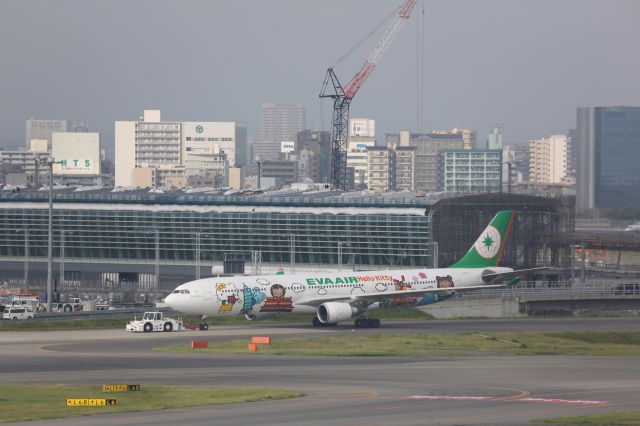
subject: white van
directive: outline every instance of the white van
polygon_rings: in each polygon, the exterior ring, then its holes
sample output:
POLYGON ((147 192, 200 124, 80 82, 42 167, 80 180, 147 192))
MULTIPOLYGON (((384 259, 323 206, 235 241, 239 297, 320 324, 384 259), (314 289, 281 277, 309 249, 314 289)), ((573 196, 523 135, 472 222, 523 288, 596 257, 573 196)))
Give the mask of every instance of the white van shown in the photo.
POLYGON ((33 311, 30 307, 24 306, 6 306, 2 316, 6 320, 31 319, 35 316, 33 311))

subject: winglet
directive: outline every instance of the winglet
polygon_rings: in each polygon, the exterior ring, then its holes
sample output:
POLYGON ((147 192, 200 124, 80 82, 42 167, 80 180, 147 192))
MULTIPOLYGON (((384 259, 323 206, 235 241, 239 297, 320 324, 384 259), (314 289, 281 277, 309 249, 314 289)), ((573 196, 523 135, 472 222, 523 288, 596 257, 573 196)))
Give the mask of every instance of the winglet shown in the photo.
POLYGON ((505 210, 497 213, 472 246, 462 259, 449 267, 452 268, 470 268, 493 267, 498 266, 509 234, 516 214, 514 210, 505 210))

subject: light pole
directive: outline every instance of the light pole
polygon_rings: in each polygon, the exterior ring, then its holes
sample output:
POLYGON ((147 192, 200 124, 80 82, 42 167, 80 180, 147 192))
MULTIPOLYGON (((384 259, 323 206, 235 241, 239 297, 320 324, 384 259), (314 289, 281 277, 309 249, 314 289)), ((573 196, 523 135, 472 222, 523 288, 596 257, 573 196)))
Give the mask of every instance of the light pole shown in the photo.
POLYGON ((195 242, 196 250, 195 257, 196 255, 195 264, 195 271, 196 275, 195 279, 197 280, 201 278, 201 239, 204 235, 204 237, 208 237, 209 235, 205 233, 204 234, 199 232, 198 232, 194 234, 196 238, 195 242))
POLYGON ((52 262, 53 240, 53 228, 52 224, 53 212, 53 164, 60 164, 63 162, 56 162, 52 157, 48 160, 44 160, 43 162, 49 165, 48 200, 48 251, 47 274, 47 304, 46 306, 47 312, 51 312, 52 296, 52 262))
MULTIPOLYGON (((29 263, 28 259, 29 251, 29 232, 27 228, 21 230, 24 234, 24 279, 23 277, 24 282, 24 286, 27 290, 29 287, 28 281, 29 269, 29 263)), ((22 232, 19 230, 16 230, 16 233, 22 232)))
POLYGON ((198 280, 200 279, 200 261, 201 239, 201 232, 200 234, 199 232, 195 234, 196 238, 195 242, 196 248, 195 270, 195 279, 198 280))
POLYGON ((439 248, 438 243, 437 241, 433 241, 432 244, 433 247, 432 252, 433 268, 436 269, 438 268, 438 260, 439 254, 438 252, 439 248))
POLYGON ((292 233, 289 234, 290 240, 290 257, 291 269, 291 273, 295 273, 295 235, 292 233))
POLYGON ((59 278, 60 286, 58 291, 63 288, 64 284, 65 264, 65 234, 74 234, 70 231, 61 230, 60 239, 60 276, 59 278))
POLYGON ((160 252, 159 235, 159 231, 157 228, 154 229, 155 237, 155 288, 156 292, 158 291, 159 287, 159 262, 160 252))

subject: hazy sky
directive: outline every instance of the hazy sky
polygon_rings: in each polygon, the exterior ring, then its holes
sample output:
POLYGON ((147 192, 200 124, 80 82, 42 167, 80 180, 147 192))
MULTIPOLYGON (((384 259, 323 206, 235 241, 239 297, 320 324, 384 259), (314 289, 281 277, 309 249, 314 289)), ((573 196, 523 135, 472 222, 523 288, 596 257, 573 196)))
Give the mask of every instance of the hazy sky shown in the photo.
MULTIPOLYGON (((260 102, 267 100, 300 101, 306 106, 308 127, 329 129, 330 102, 317 99, 326 68, 392 12, 402 2, 398 0, 174 0, 0 0, 0 144, 10 138, 24 140, 26 118, 76 119, 87 123, 92 131, 100 131, 107 145, 112 145, 114 120, 134 120, 146 109, 161 109, 165 120, 245 121, 250 135, 258 137, 260 102)), ((640 0, 418 0, 417 9, 381 62, 352 102, 350 116, 376 118, 378 138, 401 129, 417 130, 417 72, 419 15, 424 11, 424 92, 423 129, 472 128, 483 141, 490 126, 504 125, 506 140, 526 140, 575 127, 576 107, 595 105, 640 105, 640 0)), ((345 85, 362 64, 380 36, 379 32, 335 70, 345 85)))

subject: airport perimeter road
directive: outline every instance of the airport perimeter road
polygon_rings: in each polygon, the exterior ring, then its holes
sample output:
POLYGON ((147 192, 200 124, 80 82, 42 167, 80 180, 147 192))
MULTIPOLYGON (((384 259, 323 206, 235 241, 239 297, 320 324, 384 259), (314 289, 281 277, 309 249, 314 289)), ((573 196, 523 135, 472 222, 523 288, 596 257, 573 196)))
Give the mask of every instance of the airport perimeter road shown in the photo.
MULTIPOLYGON (((216 406, 62 419, 28 423, 32 425, 96 425, 129 424, 152 425, 195 424, 329 425, 526 424, 531 418, 637 409, 637 402, 640 398, 640 365, 638 357, 514 356, 385 358, 379 357, 338 358, 326 357, 271 357, 256 355, 222 356, 149 352, 148 347, 190 340, 195 337, 213 340, 256 334, 279 336, 333 334, 371 332, 344 327, 322 329, 275 326, 252 326, 221 327, 207 332, 132 335, 119 330, 91 331, 2 333, 0 376, 3 383, 98 384, 119 382, 211 386, 259 386, 301 390, 307 397, 283 401, 268 401, 237 405, 216 406)), ((434 321, 426 323, 391 322, 376 332, 393 333, 448 328, 448 332, 463 331, 533 330, 640 329, 640 318, 574 320, 434 321)))

